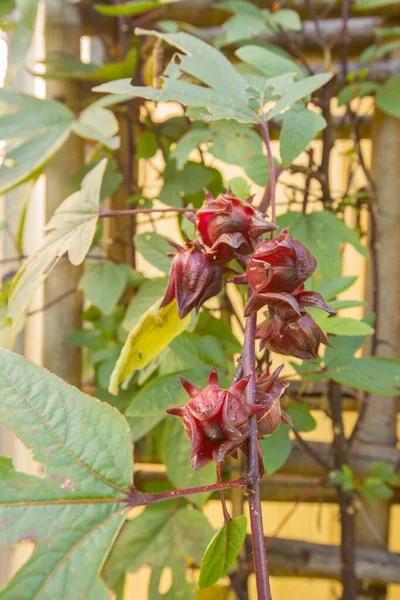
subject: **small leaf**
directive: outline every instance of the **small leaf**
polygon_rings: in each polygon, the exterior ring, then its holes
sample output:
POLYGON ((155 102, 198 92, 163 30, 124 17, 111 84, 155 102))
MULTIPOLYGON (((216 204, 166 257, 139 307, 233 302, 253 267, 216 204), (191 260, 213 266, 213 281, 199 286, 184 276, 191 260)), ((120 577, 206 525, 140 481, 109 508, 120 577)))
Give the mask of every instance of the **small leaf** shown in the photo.
POLYGON ((163 308, 159 308, 160 302, 156 303, 144 314, 139 322, 129 335, 125 343, 110 380, 109 393, 118 395, 118 385, 134 372, 147 366, 172 340, 186 329, 190 323, 190 314, 180 320, 175 300, 163 308))
POLYGON ((326 127, 326 121, 321 115, 313 111, 295 105, 294 107, 283 114, 281 118, 283 124, 280 136, 280 152, 283 165, 288 166, 304 151, 317 134, 320 131, 326 127))
POLYGON ((153 157, 156 153, 158 149, 158 144, 157 139, 155 135, 152 131, 143 131, 140 136, 137 143, 137 149, 136 154, 137 158, 148 159, 153 157))
POLYGON ((261 445, 264 458, 265 471, 270 475, 274 473, 280 469, 286 461, 291 452, 292 445, 292 441, 289 435, 289 427, 280 423, 279 429, 272 435, 261 440, 261 445))
POLYGON ((251 187, 249 183, 244 178, 240 177, 236 177, 229 180, 226 185, 232 189, 233 195, 239 198, 245 199, 251 195, 251 187))
POLYGON ((267 112, 266 116, 268 120, 272 119, 284 111, 287 107, 291 106, 300 100, 304 98, 327 83, 333 77, 333 73, 324 73, 307 77, 299 81, 294 81, 287 89, 281 98, 271 110, 267 112))
POLYGON ((103 159, 83 179, 80 191, 74 193, 63 202, 56 211, 46 226, 46 235, 40 247, 24 264, 15 278, 10 295, 8 318, 16 321, 22 315, 36 290, 45 279, 63 255, 67 252, 71 263, 75 265, 82 263, 92 243, 96 230, 99 213, 99 207, 100 191, 107 160, 103 159))
POLYGON ((116 410, 68 385, 53 374, 13 353, 0 348, 0 420, 32 450, 34 459, 44 464, 42 478, 14 471, 10 461, 0 463, 0 524, 2 543, 13 544, 29 541, 36 543, 34 553, 18 571, 1 594, 4 599, 24 598, 93 598, 105 600, 110 597, 110 591, 99 577, 99 571, 128 511, 120 500, 132 482, 133 465, 130 435, 126 420, 116 410))
POLYGON ((129 266, 125 264, 115 264, 109 261, 104 262, 92 265, 88 265, 83 276, 80 281, 79 288, 83 291, 90 302, 106 315, 111 314, 122 295, 130 277, 131 270, 129 266))
POLYGON ((247 45, 238 49, 235 54, 242 60, 255 68, 268 78, 278 76, 287 73, 295 73, 299 79, 304 77, 304 71, 293 61, 270 49, 254 45, 247 45))
POLYGON ((392 77, 388 80, 379 89, 376 96, 376 104, 380 109, 388 114, 396 117, 400 117, 400 74, 392 77))
POLYGON ((165 273, 169 272, 171 265, 171 260, 166 253, 172 251, 165 238, 158 234, 153 232, 148 232, 134 236, 134 243, 136 248, 148 262, 156 267, 161 271, 165 273))
POLYGON ((122 16, 131 16, 157 9, 166 4, 165 2, 150 0, 136 0, 131 2, 127 2, 123 4, 111 5, 107 6, 107 5, 98 4, 94 5, 95 10, 100 13, 109 16, 113 16, 117 17, 122 16))
POLYGON ((297 403, 289 406, 286 411, 290 416, 292 420, 294 428, 298 431, 303 432, 308 432, 313 431, 316 427, 316 422, 314 418, 311 414, 309 409, 307 405, 301 403, 297 403))
POLYGON ((247 524, 247 518, 243 515, 224 524, 222 528, 216 533, 207 548, 202 559, 199 580, 199 587, 202 589, 210 586, 217 582, 221 577, 230 571, 243 545, 246 536, 247 524))
POLYGON ((321 325, 322 328, 325 332, 341 336, 350 336, 371 335, 374 331, 374 329, 364 322, 348 317, 331 317, 325 320, 321 325))

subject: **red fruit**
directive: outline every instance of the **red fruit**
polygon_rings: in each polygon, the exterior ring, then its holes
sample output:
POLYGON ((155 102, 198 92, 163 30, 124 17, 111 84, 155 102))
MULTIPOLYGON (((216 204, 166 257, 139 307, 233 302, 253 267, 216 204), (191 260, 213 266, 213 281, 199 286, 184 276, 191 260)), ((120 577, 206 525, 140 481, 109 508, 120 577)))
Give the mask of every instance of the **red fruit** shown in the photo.
POLYGON ((252 199, 243 200, 233 197, 229 188, 226 194, 220 194, 215 200, 210 193, 206 192, 206 199, 203 205, 196 215, 197 228, 200 233, 205 244, 215 252, 218 260, 229 260, 236 250, 242 254, 248 254, 253 250, 263 234, 273 231, 277 228, 275 224, 266 221, 258 211, 249 203, 252 199))
POLYGON ((167 306, 175 297, 178 308, 179 316, 182 320, 194 307, 198 313, 201 306, 205 301, 219 293, 223 286, 223 267, 214 260, 212 255, 201 251, 191 242, 186 242, 186 249, 174 244, 178 251, 173 260, 171 267, 169 284, 160 307, 167 306))
POLYGON ((302 243, 292 238, 287 229, 283 229, 278 238, 268 240, 259 245, 251 258, 247 271, 247 280, 255 294, 276 293, 292 293, 311 276, 317 265, 315 258, 302 243))
POLYGON ((272 352, 295 357, 308 361, 315 359, 318 355, 318 351, 320 343, 330 345, 324 333, 307 312, 302 315, 292 316, 288 318, 282 318, 279 310, 275 314, 268 316, 266 320, 258 326, 256 338, 261 340, 260 348, 265 347, 272 352))
POLYGON ((248 419, 250 415, 263 409, 257 406, 253 407, 246 404, 243 393, 248 381, 247 377, 241 380, 228 390, 223 390, 220 386, 217 373, 213 366, 206 387, 202 390, 198 389, 188 381, 181 377, 181 383, 191 398, 184 407, 173 408, 166 411, 170 414, 182 417, 186 434, 190 441, 190 454, 193 469, 198 470, 212 461, 222 462, 227 454, 232 454, 242 445, 249 435, 248 419))
POLYGON ((283 365, 277 368, 271 376, 270 371, 270 363, 264 374, 256 380, 257 392, 256 396, 258 404, 263 405, 263 411, 257 414, 257 424, 258 434, 260 438, 270 435, 278 429, 282 421, 287 424, 290 424, 290 418, 281 409, 280 402, 280 398, 284 391, 288 386, 287 382, 279 378, 283 365))

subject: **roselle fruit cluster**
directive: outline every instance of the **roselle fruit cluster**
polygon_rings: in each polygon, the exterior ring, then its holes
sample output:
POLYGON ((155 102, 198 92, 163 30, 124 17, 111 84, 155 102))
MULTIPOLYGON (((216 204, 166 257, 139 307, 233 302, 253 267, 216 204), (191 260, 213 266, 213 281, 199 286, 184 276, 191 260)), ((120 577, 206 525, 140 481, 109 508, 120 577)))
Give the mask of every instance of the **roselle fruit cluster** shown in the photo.
POLYGON ((226 455, 236 456, 239 449, 244 450, 249 436, 249 416, 257 415, 258 438, 271 434, 279 427, 281 420, 288 423, 288 417, 281 411, 279 399, 288 384, 278 377, 281 367, 270 376, 269 369, 257 382, 256 404, 247 404, 244 392, 248 382, 248 378, 243 378, 227 390, 221 388, 216 370, 213 366, 205 388, 201 391, 181 376, 181 382, 188 394, 190 399, 185 406, 168 409, 168 413, 182 418, 186 434, 190 442, 190 454, 193 470, 198 470, 212 461, 222 463, 226 455))
MULTIPOLYGON (((261 340, 260 347, 276 353, 311 360, 317 358, 320 343, 329 344, 326 336, 307 311, 306 307, 316 307, 333 314, 334 310, 317 292, 305 290, 305 283, 316 270, 316 259, 300 241, 294 239, 285 228, 276 239, 265 239, 266 234, 273 232, 277 227, 268 221, 251 205, 252 197, 242 200, 234 197, 230 189, 214 199, 207 191, 205 201, 192 220, 196 225, 197 235, 194 241, 187 240, 184 247, 175 244, 169 284, 161 306, 165 306, 175 298, 180 318, 184 318, 193 308, 198 312, 205 301, 222 291, 225 274, 234 273, 232 283, 249 285, 249 294, 244 315, 250 316, 265 308, 266 319, 257 327, 256 338, 261 340), (244 272, 240 274, 227 267, 227 263, 235 259, 244 272)), ((201 391, 181 376, 181 381, 190 398, 185 406, 168 409, 168 413, 182 417, 186 434, 190 441, 190 454, 194 471, 213 461, 221 464, 227 455, 237 456, 239 450, 247 453, 250 432, 249 419, 255 415, 258 439, 273 434, 282 422, 290 425, 290 418, 281 410, 280 398, 288 384, 279 377, 282 366, 271 373, 270 366, 256 381, 255 404, 246 403, 245 392, 249 379, 244 377, 227 390, 221 388, 216 370, 212 369, 205 388, 201 391)))

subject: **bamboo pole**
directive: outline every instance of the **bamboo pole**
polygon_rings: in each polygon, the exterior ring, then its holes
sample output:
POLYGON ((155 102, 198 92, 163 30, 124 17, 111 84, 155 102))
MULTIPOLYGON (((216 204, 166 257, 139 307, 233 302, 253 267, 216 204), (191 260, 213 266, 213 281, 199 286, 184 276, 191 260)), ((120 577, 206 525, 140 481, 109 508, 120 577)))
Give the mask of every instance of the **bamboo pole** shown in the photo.
MULTIPOLYGON (((69 344, 66 339, 72 332, 81 327, 81 315, 82 303, 81 294, 75 291, 43 312, 43 365, 51 371, 70 383, 79 386, 81 379, 81 350, 69 344)), ((72 4, 60 3, 54 0, 45 0, 45 46, 47 59, 62 55, 80 59, 80 43, 81 29, 78 9, 72 4)), ((68 196, 68 186, 71 178, 83 164, 83 143, 80 138, 72 136, 52 160, 46 169, 46 221, 48 221, 58 206, 68 196)), ((44 304, 46 305, 70 290, 76 289, 82 272, 82 268, 73 266, 67 261, 60 261, 47 280, 44 291, 44 304)), ((48 80, 46 94, 47 98, 60 101, 75 109, 79 106, 80 97, 79 84, 72 80, 48 80)))
MULTIPOLYGON (((377 226, 376 239, 371 241, 373 245, 372 252, 376 252, 379 278, 377 282, 371 283, 377 289, 371 290, 371 294, 375 293, 376 329, 376 353, 389 358, 399 359, 400 346, 400 317, 398 309, 400 298, 400 268, 399 264, 400 242, 400 121, 394 118, 376 111, 373 138, 372 173, 376 191, 376 216, 377 226)), ((358 434, 359 448, 367 448, 374 444, 385 450, 395 450, 396 442, 396 424, 397 402, 396 398, 381 397, 372 393, 367 402, 363 420, 358 434)), ((388 501, 381 500, 373 507, 366 507, 367 517, 380 537, 387 542, 389 531, 390 505, 388 501)), ((375 548, 378 542, 376 538, 361 520, 357 517, 356 544, 366 548, 375 548)), ((376 598, 385 598, 385 589, 375 589, 371 591, 376 598)), ((361 598, 372 597, 366 592, 361 598)), ((400 456, 397 450, 397 462, 400 456)))

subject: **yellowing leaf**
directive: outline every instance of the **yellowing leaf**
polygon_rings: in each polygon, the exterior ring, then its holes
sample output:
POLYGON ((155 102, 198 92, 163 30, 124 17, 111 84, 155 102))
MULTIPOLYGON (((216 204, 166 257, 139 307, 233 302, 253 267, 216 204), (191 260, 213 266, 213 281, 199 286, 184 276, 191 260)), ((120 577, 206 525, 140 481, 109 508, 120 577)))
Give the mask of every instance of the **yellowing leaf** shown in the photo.
POLYGON ((174 338, 187 329, 190 323, 190 314, 183 319, 179 319, 176 300, 164 307, 160 308, 161 301, 156 302, 143 316, 135 328, 129 334, 110 379, 109 392, 114 395, 118 395, 118 385, 136 370, 144 369, 174 338))
POLYGON ((23 265, 15 278, 10 295, 9 308, 7 316, 13 321, 18 320, 28 305, 34 293, 63 255, 67 252, 71 263, 75 265, 82 263, 91 246, 96 229, 99 213, 100 190, 107 160, 103 158, 84 178, 81 185, 81 190, 72 194, 60 205, 46 226, 46 235, 40 247, 23 265))
POLYGON ((208 588, 202 589, 197 591, 197 600, 234 600, 236 597, 234 593, 229 586, 216 584, 208 588))

